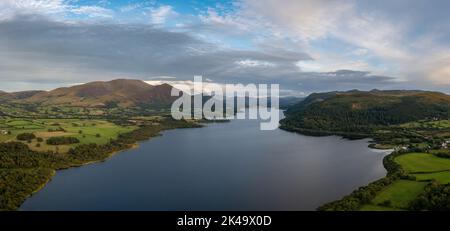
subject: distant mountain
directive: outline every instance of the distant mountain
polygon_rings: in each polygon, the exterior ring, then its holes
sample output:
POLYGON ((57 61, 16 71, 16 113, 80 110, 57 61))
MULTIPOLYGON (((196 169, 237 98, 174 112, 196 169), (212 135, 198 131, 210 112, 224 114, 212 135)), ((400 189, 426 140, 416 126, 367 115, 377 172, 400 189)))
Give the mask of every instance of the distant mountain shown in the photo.
POLYGON ((282 128, 289 129, 295 128, 300 129, 306 129, 322 131, 338 131, 343 132, 368 131, 377 126, 383 126, 397 124, 426 119, 450 119, 450 96, 439 92, 415 91, 405 91, 401 90, 387 91, 373 90, 368 92, 364 91, 353 90, 345 92, 338 92, 318 93, 312 94, 299 103, 289 107, 286 113, 286 118, 281 121, 282 128))
POLYGON ((70 87, 59 88, 51 91, 39 92, 35 94, 30 94, 29 97, 22 97, 18 102, 35 103, 45 105, 62 105, 69 106, 92 107, 103 107, 116 106, 125 107, 141 105, 160 104, 168 104, 173 102, 177 97, 172 97, 171 94, 172 86, 165 84, 154 86, 148 84, 140 80, 119 79, 106 82, 97 81, 70 87))
POLYGON ((29 98, 39 93, 45 92, 43 91, 25 91, 9 93, 2 91, 0 91, 0 102, 2 102, 14 100, 19 100, 29 98))
POLYGON ((279 104, 281 109, 286 109, 293 105, 297 104, 305 99, 306 98, 299 97, 295 97, 289 96, 291 97, 281 97, 279 100, 279 104))
POLYGON ((4 99, 3 98, 8 96, 9 94, 3 91, 0 91, 0 100, 4 99))

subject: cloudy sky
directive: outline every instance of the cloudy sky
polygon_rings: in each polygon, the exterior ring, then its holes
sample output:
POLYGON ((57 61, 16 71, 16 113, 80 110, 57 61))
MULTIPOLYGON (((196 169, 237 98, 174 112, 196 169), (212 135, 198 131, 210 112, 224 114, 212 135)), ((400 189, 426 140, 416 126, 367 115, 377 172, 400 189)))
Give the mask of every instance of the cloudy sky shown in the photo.
POLYGON ((178 82, 192 80, 194 75, 201 75, 210 82, 225 83, 278 83, 285 94, 300 95, 318 91, 361 89, 423 89, 450 92, 450 1, 444 0, 339 0, 247 0, 225 1, 199 0, 27 0, 0 0, 0 90, 13 91, 36 89, 47 89, 98 80, 108 80, 120 78, 178 82))

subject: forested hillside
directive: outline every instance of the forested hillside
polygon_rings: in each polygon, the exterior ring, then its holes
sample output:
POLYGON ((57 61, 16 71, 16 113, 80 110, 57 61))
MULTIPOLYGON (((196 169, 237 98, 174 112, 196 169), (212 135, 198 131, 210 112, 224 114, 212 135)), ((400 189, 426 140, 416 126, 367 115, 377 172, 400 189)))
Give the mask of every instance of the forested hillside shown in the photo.
POLYGON ((439 92, 413 91, 384 91, 374 90, 367 92, 354 90, 346 92, 338 92, 318 93, 312 94, 303 101, 288 108, 285 119, 281 121, 282 128, 287 129, 293 129, 293 128, 314 130, 318 131, 355 132, 369 132, 378 127, 404 123, 421 120, 437 120, 450 118, 450 96, 439 92))

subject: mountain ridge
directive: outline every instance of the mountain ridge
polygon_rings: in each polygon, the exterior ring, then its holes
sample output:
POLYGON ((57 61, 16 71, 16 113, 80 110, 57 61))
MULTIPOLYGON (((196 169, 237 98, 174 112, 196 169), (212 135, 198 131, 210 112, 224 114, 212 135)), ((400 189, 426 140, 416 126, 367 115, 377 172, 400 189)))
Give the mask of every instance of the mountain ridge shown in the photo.
POLYGON ((4 101, 19 100, 28 98, 40 93, 44 92, 45 91, 35 90, 29 90, 31 91, 26 91, 10 92, 0 91, 0 102, 4 101))
POLYGON ((177 98, 171 96, 171 91, 173 87, 171 85, 165 84, 154 86, 148 84, 141 80, 127 79, 117 79, 109 81, 96 81, 69 87, 63 87, 48 91, 41 91, 20 99, 14 97, 10 101, 20 103, 32 103, 44 105, 59 105, 85 107, 106 107, 109 105, 115 105, 125 107, 136 106, 140 104, 168 104, 177 98))

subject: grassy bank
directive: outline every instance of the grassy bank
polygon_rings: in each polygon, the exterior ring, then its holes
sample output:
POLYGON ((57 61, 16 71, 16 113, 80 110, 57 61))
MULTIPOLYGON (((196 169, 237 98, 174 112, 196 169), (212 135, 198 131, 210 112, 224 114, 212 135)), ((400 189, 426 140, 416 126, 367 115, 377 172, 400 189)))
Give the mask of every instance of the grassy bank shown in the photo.
MULTIPOLYGON (((330 211, 353 211, 357 210, 364 211, 390 211, 417 210, 419 205, 419 210, 425 208, 433 210, 433 207, 424 207, 423 203, 419 203, 418 199, 426 197, 430 187, 439 188, 440 185, 444 186, 450 183, 450 163, 449 159, 439 157, 431 153, 420 153, 394 152, 384 158, 384 165, 389 172, 386 177, 356 190, 349 195, 340 200, 326 204, 320 207, 319 210, 330 211)), ((442 207, 448 208, 448 202, 440 202, 442 207)), ((436 196, 431 197, 436 199, 436 196)))
POLYGON ((104 120, 80 119, 4 119, 0 120, 1 130, 6 131, 8 134, 0 134, 0 142, 6 142, 17 141, 22 142, 27 145, 30 149, 41 152, 51 151, 56 152, 66 152, 71 148, 75 147, 79 144, 55 145, 48 145, 46 140, 56 137, 72 137, 78 139, 80 144, 90 144, 88 143, 104 144, 108 143, 111 139, 117 139, 118 135, 123 133, 130 132, 138 128, 136 125, 121 126, 104 120), (25 140, 27 141, 18 140, 17 136, 24 133, 31 133, 35 135, 37 139, 25 140))

